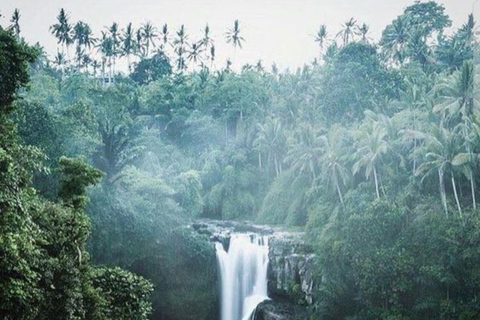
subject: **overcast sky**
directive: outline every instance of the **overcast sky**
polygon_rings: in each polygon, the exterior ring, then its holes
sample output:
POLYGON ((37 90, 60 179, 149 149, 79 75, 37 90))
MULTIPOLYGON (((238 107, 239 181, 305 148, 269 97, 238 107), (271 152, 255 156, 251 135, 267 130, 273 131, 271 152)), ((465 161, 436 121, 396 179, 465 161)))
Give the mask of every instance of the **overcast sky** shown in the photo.
MULTIPOLYGON (((201 39, 202 29, 208 22, 213 33, 219 63, 223 64, 227 57, 233 56, 233 48, 225 43, 224 33, 236 18, 240 20, 241 33, 246 41, 244 48, 236 53, 236 64, 254 63, 261 58, 266 66, 275 61, 281 68, 288 67, 293 69, 310 61, 318 54, 318 48, 314 42, 313 35, 321 24, 326 24, 330 35, 335 35, 340 29, 343 22, 353 17, 360 23, 366 22, 371 28, 371 37, 375 39, 379 38, 384 27, 403 11, 406 6, 411 5, 415 1, 399 0, 209 0, 0 0, 0 12, 4 17, 0 19, 0 24, 6 26, 15 7, 20 9, 22 34, 29 42, 40 42, 50 55, 56 51, 56 40, 49 32, 49 26, 53 24, 60 8, 65 8, 72 21, 82 20, 90 24, 96 34, 106 26, 115 21, 122 27, 131 21, 136 27, 147 21, 151 21, 158 29, 166 22, 172 30, 185 23, 190 40, 201 39)), ((465 22, 472 9, 473 0, 444 0, 438 2, 445 5, 447 14, 452 18, 454 27, 458 27, 465 22)), ((480 11, 480 0, 476 5, 475 12, 480 11)))

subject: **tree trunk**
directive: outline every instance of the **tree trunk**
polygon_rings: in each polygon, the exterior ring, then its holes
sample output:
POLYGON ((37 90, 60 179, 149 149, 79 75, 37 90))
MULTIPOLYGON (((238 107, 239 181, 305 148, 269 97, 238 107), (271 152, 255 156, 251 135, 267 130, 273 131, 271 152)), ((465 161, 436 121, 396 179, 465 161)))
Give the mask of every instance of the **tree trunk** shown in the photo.
POLYGON ((457 192, 456 187, 455 181, 453 173, 452 173, 451 177, 452 185, 456 202, 457 206, 460 216, 461 217, 463 218, 460 204, 457 192))
POLYGON ((274 163, 277 177, 279 175, 279 171, 277 157, 278 156, 274 155, 274 163))
POLYGON ((343 208, 345 208, 343 197, 338 183, 337 181, 336 186, 337 192, 338 194, 343 208))
POLYGON ((228 146, 228 122, 226 118, 225 123, 225 145, 228 146))
POLYGON ((377 175, 376 168, 374 165, 373 170, 375 183, 376 193, 377 199, 380 199, 379 189, 377 175))
POLYGON ((443 174, 440 169, 439 171, 438 169, 439 181, 439 187, 441 196, 442 204, 443 204, 446 216, 448 217, 448 211, 446 199, 446 195, 444 181, 443 174))
POLYGON ((473 209, 476 210, 476 204, 475 189, 475 185, 473 175, 473 171, 471 171, 469 176, 471 185, 472 201, 473 205, 473 209))
POLYGON ((413 161, 413 172, 415 175, 416 167, 416 160, 415 153, 417 142, 416 138, 414 138, 414 147, 413 156, 414 154, 413 161))

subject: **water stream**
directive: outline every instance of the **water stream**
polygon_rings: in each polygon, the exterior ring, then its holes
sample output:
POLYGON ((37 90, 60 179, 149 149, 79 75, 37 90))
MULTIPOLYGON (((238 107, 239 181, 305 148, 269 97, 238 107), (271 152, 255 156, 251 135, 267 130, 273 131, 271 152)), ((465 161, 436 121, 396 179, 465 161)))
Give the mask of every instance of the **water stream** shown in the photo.
POLYGON ((228 251, 226 251, 221 243, 216 243, 216 251, 221 280, 221 320, 249 320, 257 305, 268 298, 267 291, 268 246, 268 237, 249 234, 232 234, 228 251))

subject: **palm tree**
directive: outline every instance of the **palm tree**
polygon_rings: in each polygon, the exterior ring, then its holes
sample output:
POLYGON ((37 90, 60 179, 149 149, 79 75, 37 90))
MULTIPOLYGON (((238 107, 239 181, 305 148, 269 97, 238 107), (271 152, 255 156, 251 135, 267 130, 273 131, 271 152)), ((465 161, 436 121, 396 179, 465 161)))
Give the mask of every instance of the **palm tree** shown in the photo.
POLYGON ((212 69, 213 65, 215 58, 215 47, 213 44, 210 48, 210 66, 212 69))
POLYGON ((96 78, 96 76, 97 70, 101 68, 101 65, 98 60, 93 60, 91 64, 91 65, 93 69, 93 77, 96 78))
POLYGON ((284 129, 279 119, 268 117, 264 124, 257 124, 258 132, 257 136, 253 142, 253 147, 258 153, 259 168, 262 169, 262 154, 266 154, 268 160, 273 161, 275 172, 277 176, 282 172, 282 166, 279 158, 283 152, 286 140, 284 133, 284 129))
POLYGON ((155 45, 155 41, 158 37, 157 30, 152 24, 151 22, 146 22, 141 28, 142 32, 142 36, 145 46, 145 53, 147 57, 149 56, 150 52, 150 46, 154 47, 155 45))
POLYGON ((290 142, 290 146, 284 161, 292 166, 290 167, 297 172, 305 173, 307 172, 312 175, 312 184, 317 180, 317 175, 320 170, 320 160, 323 153, 320 131, 315 129, 313 126, 303 126, 297 131, 296 138, 290 142))
POLYGON ((445 214, 448 215, 447 203, 444 178, 446 173, 450 171, 452 186, 457 206, 460 216, 462 216, 461 206, 458 197, 453 169, 453 161, 459 153, 459 149, 462 145, 461 136, 458 132, 451 131, 440 126, 432 129, 432 134, 426 135, 426 143, 423 147, 419 149, 419 153, 424 155, 424 161, 417 169, 416 175, 422 175, 422 181, 426 177, 436 172, 439 178, 439 188, 443 205, 445 210, 445 214))
POLYGON ((363 169, 363 170, 367 179, 373 175, 377 199, 380 199, 378 175, 378 171, 384 156, 386 155, 389 150, 389 146, 386 140, 387 134, 387 130, 378 123, 371 121, 355 132, 354 135, 357 151, 355 152, 353 157, 356 162, 354 164, 352 170, 355 175, 363 169))
POLYGON ((73 31, 73 40, 77 42, 77 46, 91 49, 90 48, 95 44, 96 40, 93 36, 92 30, 91 29, 89 25, 84 22, 80 21, 75 24, 73 31))
POLYGON ((321 54, 323 50, 325 45, 327 42, 328 33, 327 32, 326 25, 321 25, 319 29, 315 35, 315 40, 313 41, 317 42, 320 48, 320 49, 321 54))
POLYGON ((380 45, 384 47, 392 59, 397 60, 401 64, 403 63, 405 56, 405 51, 409 36, 406 18, 404 16, 400 16, 391 23, 384 31, 381 38, 380 45))
POLYGON ((145 49, 143 46, 143 37, 142 30, 140 29, 138 29, 135 34, 135 38, 134 45, 135 43, 134 51, 136 56, 141 58, 145 56, 145 49))
POLYGON ((15 34, 19 39, 20 35, 20 28, 19 21, 21 16, 19 11, 20 10, 16 8, 14 11, 14 12, 10 21, 12 22, 12 29, 14 30, 15 34))
MULTIPOLYGON (((476 210, 475 182, 474 174, 476 170, 478 163, 480 159, 480 154, 471 152, 470 145, 464 147, 469 151, 467 152, 458 153, 453 159, 452 162, 452 166, 460 169, 461 171, 470 182, 471 193, 472 199, 472 205, 474 210, 476 210)), ((478 132, 478 126, 477 129, 478 132)))
POLYGON ((135 49, 134 34, 134 30, 132 26, 132 23, 129 23, 125 29, 121 38, 121 55, 127 57, 128 70, 131 72, 131 56, 133 53, 135 49))
POLYGON ((337 35, 337 37, 341 37, 342 41, 343 41, 343 45, 347 45, 353 38, 355 34, 356 20, 352 17, 342 25, 342 29, 337 35))
POLYGON ((434 87, 440 101, 441 102, 434 106, 433 111, 439 113, 441 112, 446 123, 452 126, 455 126, 459 120, 465 122, 474 117, 480 117, 479 103, 476 99, 474 83, 474 67, 472 61, 466 61, 458 72, 442 81, 434 87))
POLYGON ((68 21, 68 17, 66 13, 62 7, 57 18, 58 22, 50 27, 51 32, 57 39, 58 43, 62 45, 62 51, 67 53, 67 59, 69 56, 69 52, 68 48, 73 42, 72 32, 72 28, 68 21))
POLYGON ((73 40, 77 43, 76 50, 76 55, 77 65, 80 66, 82 60, 85 53, 84 49, 90 49, 92 45, 94 45, 96 41, 93 37, 92 31, 89 25, 81 21, 80 21, 75 24, 73 31, 73 40))
POLYGON ((188 60, 193 62, 194 66, 196 66, 198 62, 201 62, 201 54, 204 50, 202 47, 202 43, 201 41, 199 42, 193 43, 190 47, 187 58, 188 60))
POLYGON ((234 48, 234 53, 233 62, 235 59, 235 55, 237 47, 242 48, 242 44, 245 40, 244 39, 240 34, 239 20, 238 19, 234 21, 234 25, 233 28, 229 29, 228 30, 225 35, 226 35, 226 39, 227 43, 232 43, 232 44, 234 48))
POLYGON ((121 53, 118 48, 120 44, 120 32, 118 24, 114 21, 111 26, 107 29, 110 34, 111 41, 112 45, 111 56, 112 72, 112 76, 116 75, 115 74, 116 64, 116 57, 121 53))
POLYGON ((112 58, 114 55, 114 42, 113 38, 106 33, 107 32, 102 31, 102 36, 100 41, 98 45, 97 46, 98 50, 102 55, 102 78, 106 77, 105 76, 105 67, 107 66, 109 67, 108 82, 110 83, 113 75, 112 68, 112 58))
POLYGON ((53 64, 56 65, 63 73, 64 68, 67 63, 66 57, 64 53, 62 52, 57 51, 57 53, 54 57, 53 64))
POLYGON ((169 36, 168 25, 166 24, 164 24, 160 33, 160 35, 162 42, 162 50, 165 50, 169 41, 169 36))
POLYGON ((370 39, 367 35, 370 29, 370 27, 365 23, 364 23, 359 27, 357 29, 357 34, 361 37, 361 41, 364 43, 368 43, 369 39, 370 39))
POLYGON ((176 32, 176 37, 173 42, 174 48, 174 50, 177 55, 177 68, 180 72, 187 68, 186 67, 186 63, 184 55, 186 52, 185 48, 187 45, 187 41, 188 37, 184 25, 181 25, 180 29, 176 32))
POLYGON ((320 161, 322 168, 323 175, 326 177, 328 184, 334 187, 339 197, 342 207, 345 207, 341 187, 346 185, 349 175, 347 170, 343 163, 344 163, 343 158, 346 153, 343 143, 346 133, 344 129, 338 126, 332 126, 326 135, 320 136, 320 141, 323 151, 320 161))
POLYGON ((263 63, 261 59, 259 59, 256 64, 255 66, 255 70, 259 73, 264 73, 265 71, 265 67, 264 69, 263 63))

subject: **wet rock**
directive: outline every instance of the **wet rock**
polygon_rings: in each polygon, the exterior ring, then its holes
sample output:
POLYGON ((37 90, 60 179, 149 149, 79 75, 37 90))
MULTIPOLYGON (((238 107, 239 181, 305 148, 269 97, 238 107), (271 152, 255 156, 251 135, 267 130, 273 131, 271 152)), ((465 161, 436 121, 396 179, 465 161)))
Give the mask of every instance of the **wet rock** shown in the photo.
POLYGON ((303 239, 303 233, 295 233, 277 232, 270 237, 269 244, 269 258, 268 283, 269 295, 273 298, 287 299, 296 304, 309 305, 313 305, 313 292, 317 281, 315 272, 316 266, 316 257, 311 247, 303 239))
POLYGON ((258 305, 252 318, 252 320, 308 320, 308 314, 305 308, 286 302, 279 302, 271 300, 268 300, 263 302, 258 305))

